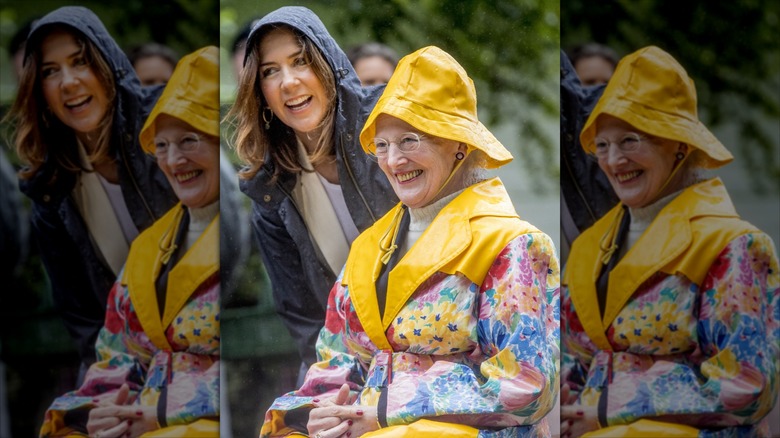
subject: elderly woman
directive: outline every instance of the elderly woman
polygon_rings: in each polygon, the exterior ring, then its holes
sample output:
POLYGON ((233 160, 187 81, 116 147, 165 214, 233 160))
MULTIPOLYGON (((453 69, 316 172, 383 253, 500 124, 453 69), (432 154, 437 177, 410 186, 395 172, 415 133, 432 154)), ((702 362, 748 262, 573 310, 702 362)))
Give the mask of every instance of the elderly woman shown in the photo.
POLYGON ((220 284, 218 256, 219 222, 219 161, 218 48, 207 47, 184 57, 179 63, 161 97, 142 129, 141 142, 147 152, 155 154, 158 163, 181 201, 134 241, 122 273, 110 292, 105 324, 97 340, 98 361, 91 366, 81 387, 55 400, 47 412, 40 436, 64 436, 76 433, 103 438, 131 436, 164 437, 218 436, 220 340, 219 304, 220 284))
POLYGON ((156 97, 142 90, 130 63, 98 18, 88 9, 81 7, 64 7, 51 12, 34 24, 26 46, 25 63, 18 94, 9 115, 16 128, 14 140, 18 155, 28 164, 20 173, 20 188, 32 201, 32 230, 52 285, 54 300, 68 330, 76 342, 85 370, 95 359, 95 340, 104 320, 108 292, 124 264, 132 240, 176 203, 170 186, 152 158, 143 153, 138 143, 138 132, 156 97))
POLYGON ((277 399, 266 415, 261 436, 281 436, 296 432, 319 438, 347 436, 486 436, 497 437, 536 436, 550 433, 543 417, 551 409, 557 393, 558 325, 558 262, 550 237, 519 218, 499 178, 485 179, 483 169, 500 167, 513 157, 478 120, 474 84, 459 64, 443 50, 429 46, 403 58, 359 136, 364 149, 376 159, 401 202, 355 240, 344 270, 330 293, 326 322, 317 344, 320 361, 310 368, 302 388, 277 399))
POLYGON ((733 159, 731 155, 697 118, 695 87, 683 68, 666 52, 650 46, 623 58, 581 133, 581 145, 595 157, 622 202, 574 241, 565 274, 563 291, 562 436, 576 436, 602 427, 594 436, 769 436, 761 421, 770 409, 777 393, 780 320, 778 262, 770 237, 738 217, 720 178, 702 179, 699 169, 720 167, 733 159))
POLYGON ((375 163, 359 150, 358 133, 378 96, 378 89, 371 94, 363 89, 347 57, 314 13, 303 7, 284 7, 265 16, 254 25, 246 44, 246 54, 235 103, 229 115, 237 124, 235 145, 239 156, 248 166, 240 172, 241 190, 253 200, 253 224, 263 259, 271 280, 277 311, 296 343, 305 368, 316 361, 315 342, 324 323, 328 292, 344 264, 352 241, 398 201, 375 163))

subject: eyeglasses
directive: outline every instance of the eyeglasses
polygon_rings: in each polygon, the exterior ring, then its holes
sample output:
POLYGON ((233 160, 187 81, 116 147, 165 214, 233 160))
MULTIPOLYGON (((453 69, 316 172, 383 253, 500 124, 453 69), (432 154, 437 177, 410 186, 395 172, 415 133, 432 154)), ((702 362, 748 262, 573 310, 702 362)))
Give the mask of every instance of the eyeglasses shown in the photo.
POLYGON ((648 137, 644 137, 636 133, 630 132, 625 134, 616 142, 610 140, 602 137, 596 137, 594 140, 596 151, 596 156, 599 158, 604 158, 608 157, 610 144, 616 144, 619 150, 624 153, 631 153, 636 151, 643 142, 650 141, 652 140, 648 137))
POLYGON ((374 157, 383 159, 387 157, 391 144, 395 144, 399 151, 405 154, 418 150, 421 142, 425 137, 412 132, 402 134, 401 137, 394 141, 378 137, 374 138, 369 145, 369 150, 374 157))
POLYGON ((154 139, 155 153, 158 157, 167 156, 170 146, 175 144, 180 152, 186 153, 191 152, 198 148, 201 143, 201 137, 197 134, 193 132, 187 132, 176 142, 171 142, 163 138, 158 138, 154 139))

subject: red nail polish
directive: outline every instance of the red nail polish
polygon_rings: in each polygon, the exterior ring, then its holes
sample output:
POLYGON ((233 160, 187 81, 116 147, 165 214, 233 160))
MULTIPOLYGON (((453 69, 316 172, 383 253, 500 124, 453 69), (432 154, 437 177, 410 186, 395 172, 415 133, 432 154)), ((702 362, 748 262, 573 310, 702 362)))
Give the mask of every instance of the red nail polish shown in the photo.
POLYGON ((142 417, 143 413, 141 410, 137 410, 139 411, 136 411, 136 415, 140 417, 141 415, 142 417))
POLYGON ((318 398, 314 398, 312 401, 316 403, 320 401, 318 398))
POLYGON ((351 420, 348 420, 348 425, 351 426, 353 425, 353 420, 349 419, 351 420))
POLYGON ((356 413, 358 416, 362 416, 364 414, 362 410, 357 410, 356 413))
POLYGON ((583 411, 579 410, 577 412, 576 410, 576 415, 578 416, 582 416, 584 415, 583 411))
POLYGON ((347 437, 351 437, 351 432, 348 431, 346 434, 347 437))
POLYGON ((128 420, 128 426, 132 425, 133 421, 132 420, 128 420))

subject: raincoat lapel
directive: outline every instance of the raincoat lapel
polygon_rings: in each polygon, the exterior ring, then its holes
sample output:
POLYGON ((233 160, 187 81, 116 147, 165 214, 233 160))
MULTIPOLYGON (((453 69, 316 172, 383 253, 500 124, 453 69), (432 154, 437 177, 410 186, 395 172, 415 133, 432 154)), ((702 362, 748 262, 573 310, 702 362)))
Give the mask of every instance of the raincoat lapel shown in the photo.
POLYGON ((387 298, 384 315, 380 320, 375 285, 381 266, 378 242, 389 226, 397 210, 401 208, 400 203, 356 239, 350 252, 342 282, 350 291, 350 295, 360 321, 369 338, 381 349, 391 349, 385 333, 392 321, 420 285, 438 271, 450 274, 460 272, 477 284, 481 284, 495 257, 510 240, 523 233, 537 230, 532 226, 520 220, 500 180, 494 178, 467 189, 442 209, 417 242, 404 256, 389 275, 387 298), (475 241, 472 236, 480 236, 475 241))
POLYGON ((160 271, 162 254, 159 248, 159 242, 161 237, 176 218, 176 213, 181 209, 181 205, 177 204, 149 228, 138 236, 132 244, 125 266, 122 283, 127 287, 130 298, 140 323, 149 339, 160 349, 170 351, 171 347, 166 338, 158 309, 155 285, 155 281, 160 271))
POLYGON ((612 349, 606 336, 599 308, 596 285, 602 264, 598 255, 600 254, 599 241, 611 224, 622 207, 618 204, 587 230, 576 239, 572 246, 564 274, 564 284, 568 286, 570 296, 578 318, 589 337, 600 349, 608 351, 612 349))
POLYGON ((732 240, 740 235, 756 230, 752 225, 740 220, 720 179, 714 178, 689 187, 661 211, 637 242, 620 261, 610 274, 607 300, 603 317, 599 316, 595 285, 599 270, 599 241, 621 206, 617 206, 579 237, 572 248, 565 278, 570 290, 572 300, 583 327, 597 346, 602 349, 612 350, 605 334, 606 330, 641 284, 657 272, 673 275, 681 274, 697 285, 701 285, 712 263, 723 248, 732 240))
POLYGON ((181 205, 179 203, 138 237, 132 244, 123 275, 123 283, 128 288, 129 294, 140 323, 148 337, 158 348, 169 351, 172 349, 165 335, 165 330, 188 299, 204 281, 216 273, 219 268, 218 244, 219 232, 219 214, 215 217, 197 241, 178 262, 169 273, 164 314, 159 315, 155 286, 155 280, 159 274, 162 255, 158 245, 161 237, 172 224, 181 205))
POLYGON ((217 214, 200 237, 171 270, 169 274, 165 308, 162 320, 162 327, 168 327, 186 302, 198 288, 202 284, 219 270, 219 214, 217 214))
POLYGON ((376 290, 376 282, 381 271, 382 266, 379 249, 379 242, 384 232, 390 225, 397 211, 403 207, 400 202, 371 227, 357 237, 353 244, 348 257, 342 280, 342 285, 349 287, 350 296, 356 312, 365 332, 377 347, 384 350, 391 348, 385 335, 379 312, 376 290))

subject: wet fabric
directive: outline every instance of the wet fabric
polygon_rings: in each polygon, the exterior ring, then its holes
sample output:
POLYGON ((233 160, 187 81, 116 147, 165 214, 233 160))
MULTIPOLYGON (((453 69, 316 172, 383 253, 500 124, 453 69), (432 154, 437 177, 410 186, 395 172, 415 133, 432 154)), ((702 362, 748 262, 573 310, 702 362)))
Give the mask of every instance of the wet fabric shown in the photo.
POLYGON ((641 419, 670 420, 701 429, 698 436, 769 436, 763 418, 770 410, 778 392, 778 358, 780 354, 780 272, 773 242, 767 235, 739 218, 721 181, 716 178, 690 186, 664 207, 642 235, 610 272, 605 314, 599 316, 595 285, 595 264, 600 262, 598 241, 621 207, 616 207, 576 240, 564 276, 562 291, 562 382, 569 384, 581 405, 599 406, 599 415, 606 426, 631 425, 641 419))
MULTIPOLYGON (((561 201, 566 204, 566 209, 562 209, 562 214, 567 209, 576 228, 562 231, 570 246, 578 234, 585 230, 617 204, 618 200, 609 182, 596 161, 590 158, 579 143, 579 134, 591 111, 604 90, 604 86, 582 87, 574 69, 566 55, 561 51, 561 80, 560 88, 561 102, 560 123, 561 145, 561 201)), ((566 263, 566 258, 562 256, 562 261, 566 263)))
MULTIPOLYGON (((240 190, 252 199, 252 222, 262 256, 272 284, 276 309, 297 345, 300 356, 308 366, 316 361, 315 344, 319 331, 324 323, 328 294, 338 273, 329 267, 317 245, 313 242, 300 211, 291 195, 297 180, 297 175, 282 172, 275 184, 270 183, 274 170, 273 162, 267 161, 253 179, 240 181, 240 190)), ((349 212, 358 230, 362 231, 369 227, 398 201, 388 181, 375 162, 363 153, 358 138, 360 130, 384 87, 362 88, 359 80, 347 57, 316 15, 308 9, 300 7, 283 7, 265 16, 255 24, 247 44, 247 50, 251 50, 257 38, 274 24, 286 24, 302 32, 320 51, 334 72, 337 95, 336 117, 333 137, 340 183, 349 212)))
MULTIPOLYGON (((76 342, 82 360, 91 364, 95 359, 94 343, 104 320, 108 295, 116 276, 97 252, 90 240, 89 232, 71 196, 78 176, 61 168, 54 159, 47 159, 35 176, 19 183, 21 191, 33 201, 31 218, 33 234, 38 244, 47 273, 51 281, 55 303, 69 332, 76 342)), ((52 12, 36 22, 30 34, 27 46, 27 57, 51 25, 65 25, 78 31, 95 44, 113 72, 116 89, 115 108, 111 136, 111 154, 117 163, 119 181, 128 209, 137 228, 142 232, 176 203, 176 199, 165 177, 156 165, 156 161, 141 150, 137 138, 141 125, 159 95, 161 88, 142 89, 130 62, 99 20, 90 10, 82 7, 63 7, 52 12)), ((52 128, 41 133, 49 147, 76 149, 76 138, 72 130, 55 123, 52 128)))
POLYGON ((344 272, 331 291, 326 322, 317 343, 319 362, 310 367, 302 388, 278 398, 266 414, 260 436, 283 436, 294 431, 305 432, 294 419, 313 407, 313 399, 333 396, 344 382, 357 392, 359 404, 378 406, 379 422, 387 427, 368 436, 422 436, 433 431, 440 436, 517 437, 550 435, 545 416, 553 406, 558 389, 557 368, 559 337, 558 264, 551 239, 531 225, 519 219, 500 180, 492 179, 466 189, 440 212, 423 235, 398 262, 388 276, 388 303, 381 317, 373 284, 381 266, 378 243, 400 204, 356 239, 344 272))
MULTIPOLYGON (((97 342, 98 361, 90 367, 80 388, 57 398, 47 410, 40 436, 63 436, 73 432, 85 432, 88 410, 105 400, 112 400, 122 384, 128 384, 130 405, 155 406, 162 415, 159 424, 172 427, 174 431, 180 431, 182 425, 192 424, 197 431, 205 425, 197 420, 207 420, 205 428, 214 432, 204 436, 218 436, 215 425, 219 415, 220 313, 220 290, 218 257, 219 219, 217 215, 195 245, 189 249, 169 272, 163 314, 159 312, 155 280, 162 267, 159 242, 163 235, 182 216, 177 214, 182 206, 176 206, 168 214, 139 236, 133 244, 123 274, 111 290, 105 323, 97 342)), ((156 436, 170 436, 163 431, 156 436)))

